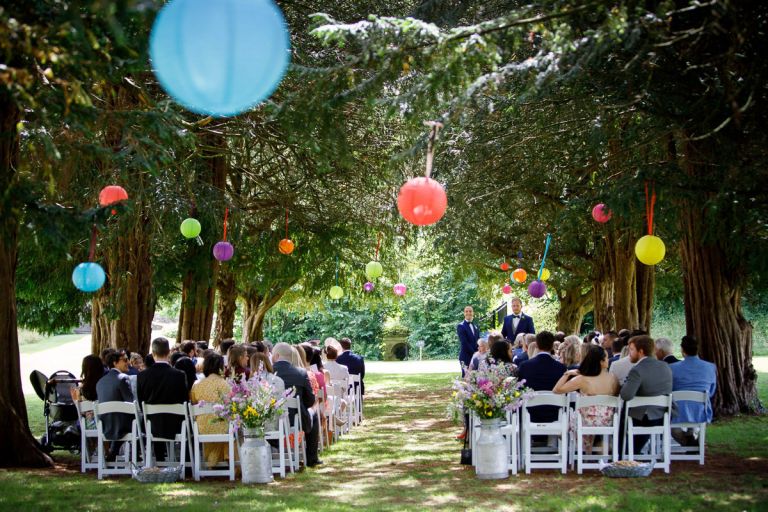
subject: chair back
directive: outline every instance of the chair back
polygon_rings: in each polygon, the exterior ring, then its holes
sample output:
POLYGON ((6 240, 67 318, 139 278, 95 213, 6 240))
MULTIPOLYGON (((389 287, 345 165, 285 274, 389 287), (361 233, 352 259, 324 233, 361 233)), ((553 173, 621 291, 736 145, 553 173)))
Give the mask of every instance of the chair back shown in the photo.
POLYGON ((568 395, 556 394, 546 392, 542 393, 536 392, 533 397, 529 398, 524 404, 524 408, 549 405, 552 406, 564 407, 568 405, 568 395))
POLYGON ((660 396, 646 397, 636 397, 626 402, 626 406, 627 410, 637 407, 646 407, 651 406, 656 407, 669 408, 671 404, 671 395, 658 395, 660 396))
POLYGON ((604 406, 617 408, 616 411, 621 405, 621 401, 620 397, 611 395, 587 395, 577 394, 575 402, 575 406, 576 410, 592 406, 604 406))
POLYGON ((189 403, 189 417, 194 420, 199 416, 209 414, 214 414, 213 403, 205 403, 197 404, 189 403))
POLYGON ((671 397, 672 395, 672 401, 688 401, 701 403, 706 404, 708 400, 708 396, 706 392, 696 391, 687 391, 681 390, 679 391, 673 391, 671 397))
POLYGON ((94 412, 97 418, 101 415, 115 413, 120 413, 136 415, 136 407, 134 402, 111 401, 109 402, 93 402, 94 406, 94 412))
POLYGON ((156 414, 168 414, 184 416, 186 419, 186 408, 185 404, 150 404, 142 403, 142 408, 146 417, 156 414))

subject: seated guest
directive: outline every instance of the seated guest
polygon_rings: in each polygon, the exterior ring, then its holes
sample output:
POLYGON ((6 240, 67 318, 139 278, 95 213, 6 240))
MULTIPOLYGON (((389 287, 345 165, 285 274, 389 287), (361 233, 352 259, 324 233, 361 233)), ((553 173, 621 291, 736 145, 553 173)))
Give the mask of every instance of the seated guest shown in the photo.
POLYGON ((191 340, 186 340, 180 345, 179 352, 180 352, 194 361, 197 356, 197 349, 196 342, 191 340))
POLYGON ((81 382, 79 386, 70 388, 73 400, 81 401, 85 400, 90 401, 97 401, 97 382, 104 376, 103 369, 103 363, 100 357, 93 355, 87 355, 82 359, 81 374, 81 382))
MULTIPOLYGON (((140 404, 182 404, 187 401, 189 396, 185 373, 172 367, 169 363, 170 345, 166 338, 158 337, 152 341, 151 347, 154 363, 138 375, 137 382, 138 399, 140 404)), ((179 433, 184 418, 177 415, 156 414, 151 417, 152 434, 157 437, 172 438, 179 433)), ((165 443, 157 443, 155 452, 158 459, 165 458, 165 443)))
POLYGON ((669 339, 664 337, 660 337, 655 340, 655 355, 658 360, 666 362, 667 364, 671 364, 675 363, 679 361, 672 353, 672 343, 669 339))
POLYGON ((360 355, 356 354, 351 351, 351 346, 352 342, 350 338, 344 337, 339 342, 342 348, 342 352, 338 355, 337 362, 342 365, 347 366, 350 374, 360 376, 361 395, 364 395, 365 389, 364 381, 365 373, 365 365, 364 358, 360 355))
POLYGON ((144 360, 140 354, 135 352, 130 355, 129 362, 130 366, 128 374, 131 375, 136 375, 145 369, 145 365, 144 364, 144 360))
POLYGON ((537 354, 539 350, 538 351, 538 346, 536 342, 532 341, 528 343, 527 357, 528 355, 527 360, 529 360, 537 354))
POLYGON ((628 354, 628 349, 626 346, 621 349, 620 358, 612 363, 609 368, 610 373, 615 375, 620 385, 623 385, 634 365, 628 354), (627 355, 623 354, 627 351, 627 355))
POLYGON ((614 353, 614 341, 618 338, 618 334, 615 331, 611 330, 602 335, 600 339, 600 344, 608 354, 609 360, 613 357, 614 353))
MULTIPOLYGON (((134 396, 132 392, 129 378, 127 374, 129 363, 125 350, 114 350, 107 355, 107 364, 111 370, 99 380, 96 386, 98 401, 102 403, 111 401, 134 402, 134 396)), ((112 440, 106 460, 111 461, 115 460, 123 443, 116 440, 131 432, 134 415, 119 413, 112 413, 101 416, 105 439, 112 440)))
MULTIPOLYGON (((606 395, 617 396, 620 388, 616 377, 608 372, 608 355, 602 347, 595 345, 587 345, 588 351, 581 364, 579 369, 573 369, 566 371, 553 388, 553 393, 564 394, 575 391, 587 396, 606 395)), ((612 424, 614 407, 595 405, 582 409, 582 425, 587 426, 608 426, 612 424)), ((584 436, 584 449, 587 454, 591 453, 593 436, 584 436)), ((571 429, 575 430, 575 421, 572 421, 571 429)), ((575 420, 575 416, 571 418, 575 420)))
POLYGON ((612 342, 612 351, 613 355, 609 359, 609 369, 613 363, 617 361, 621 358, 621 354, 623 347, 623 342, 621 338, 615 337, 612 342))
POLYGON ((247 350, 243 345, 238 344, 231 346, 227 354, 227 358, 228 364, 226 365, 225 376, 227 378, 234 378, 236 379, 243 378, 247 381, 250 376, 250 370, 247 365, 249 361, 247 350))
MULTIPOLYGON (((215 352, 207 355, 203 361, 203 371, 204 379, 196 381, 190 392, 190 400, 194 405, 200 402, 213 403, 220 402, 231 390, 229 383, 223 378, 224 366, 223 357, 215 352)), ((215 414, 206 414, 196 417, 200 434, 225 434, 229 431, 227 422, 219 420, 215 414)), ((203 443, 205 461, 209 468, 228 458, 228 443, 203 443)))
MULTIPOLYGON (((672 373, 668 364, 658 360, 654 356, 655 349, 653 339, 646 335, 630 337, 629 344, 629 357, 633 365, 620 392, 622 400, 629 401, 636 397, 651 397, 663 395, 669 395, 672 391, 672 373)), ((633 408, 628 412, 637 426, 658 426, 663 424, 663 410, 657 407, 647 406, 633 408)), ((636 435, 634 445, 636 453, 640 451, 648 439, 649 435, 636 435)), ((620 359, 614 366, 621 363, 620 359)), ((622 425, 622 429, 626 426, 622 425)))
MULTIPOLYGON (((554 337, 551 332, 542 331, 536 335, 536 342, 539 351, 533 358, 522 363, 518 369, 518 378, 525 380, 525 385, 536 391, 551 391, 566 370, 566 366, 555 360, 551 353, 554 342, 554 337)), ((535 422, 550 422, 557 421, 557 408, 550 406, 543 406, 530 408, 531 419, 535 422)))
POLYGON ((219 345, 218 349, 220 354, 224 357, 224 363, 226 369, 228 362, 227 355, 230 348, 236 344, 235 340, 230 338, 222 340, 219 345))
MULTIPOLYGON (((306 371, 291 364, 295 349, 286 343, 281 342, 275 345, 272 352, 274 372, 284 381, 286 388, 292 387, 295 392, 295 396, 299 398, 302 427, 306 436, 307 448, 307 466, 312 467, 322 463, 318 458, 319 436, 319 422, 317 418, 310 415, 310 409, 314 404, 316 400, 306 371)), ((296 412, 290 411, 292 425, 294 422, 296 412)))
POLYGON ((170 355, 169 360, 170 364, 175 367, 176 362, 182 358, 187 356, 183 353, 179 351, 173 351, 170 355))
POLYGON ((470 361, 469 368, 472 370, 477 370, 479 365, 480 361, 484 360, 488 352, 488 338, 478 338, 478 350, 472 357, 470 361))
MULTIPOLYGON (((673 378, 673 391, 695 391, 706 392, 709 398, 705 405, 697 402, 681 401, 676 401, 676 411, 672 417, 672 423, 711 423, 713 415, 710 398, 714 396, 716 389, 716 368, 714 364, 700 359, 698 355, 698 342, 695 337, 686 335, 682 338, 681 347, 684 360, 670 365, 673 378)), ((698 443, 692 431, 683 433, 681 429, 672 428, 672 436, 683 445, 690 445, 698 443)))
POLYGON ((536 342, 536 336, 533 334, 525 334, 523 341, 522 346, 524 350, 521 354, 513 358, 513 363, 519 367, 522 363, 530 359, 529 354, 530 344, 536 342))
POLYGON ((581 341, 578 336, 573 335, 566 337, 565 341, 561 348, 560 355, 560 362, 564 364, 568 370, 578 369, 581 361, 581 341))
POLYGON ((525 341, 526 337, 526 333, 519 333, 515 338, 513 345, 513 360, 524 353, 527 353, 527 345, 525 341))
POLYGON ((188 392, 190 391, 197 380, 197 374, 194 362, 188 357, 183 355, 182 357, 177 360, 173 366, 175 368, 184 372, 186 376, 187 382, 187 388, 188 392))
POLYGON ((484 362, 480 367, 482 370, 483 366, 492 367, 501 366, 505 367, 510 375, 515 375, 517 368, 512 362, 512 346, 510 342, 504 338, 501 339, 494 342, 484 362))
POLYGON ((327 361, 326 359, 325 368, 329 371, 332 381, 338 381, 349 382, 349 371, 347 367, 338 363, 337 361, 338 353, 336 348, 332 345, 328 345, 325 349, 327 361))

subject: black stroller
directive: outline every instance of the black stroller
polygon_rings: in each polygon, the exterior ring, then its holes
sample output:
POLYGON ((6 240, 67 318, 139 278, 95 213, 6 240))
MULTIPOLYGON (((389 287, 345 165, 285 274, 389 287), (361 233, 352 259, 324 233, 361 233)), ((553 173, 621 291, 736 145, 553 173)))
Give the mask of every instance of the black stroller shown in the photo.
POLYGON ((39 440, 45 453, 50 453, 55 449, 65 449, 77 454, 80 448, 79 420, 77 408, 71 396, 70 389, 76 386, 80 381, 70 372, 62 370, 56 372, 48 379, 42 372, 35 370, 30 375, 30 380, 35 391, 44 403, 44 414, 46 422, 46 432, 39 440))

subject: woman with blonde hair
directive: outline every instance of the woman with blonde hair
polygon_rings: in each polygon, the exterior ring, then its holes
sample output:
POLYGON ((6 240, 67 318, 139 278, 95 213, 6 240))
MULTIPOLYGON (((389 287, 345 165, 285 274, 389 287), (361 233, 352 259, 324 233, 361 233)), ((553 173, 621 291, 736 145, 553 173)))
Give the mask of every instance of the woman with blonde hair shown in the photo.
POLYGON ((572 335, 566 337, 560 349, 560 362, 566 366, 568 370, 577 369, 582 359, 581 345, 581 341, 578 336, 572 335))

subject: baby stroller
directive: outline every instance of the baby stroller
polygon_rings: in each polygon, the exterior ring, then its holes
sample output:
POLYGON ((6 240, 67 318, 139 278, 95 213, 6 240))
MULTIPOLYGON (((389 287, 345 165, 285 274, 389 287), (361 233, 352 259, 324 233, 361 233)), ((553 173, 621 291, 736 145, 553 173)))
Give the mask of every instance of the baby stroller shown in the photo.
POLYGON ((57 371, 49 379, 40 371, 35 370, 30 375, 30 380, 35 391, 44 403, 44 414, 46 422, 46 432, 40 439, 40 443, 44 452, 49 453, 56 449, 66 449, 74 453, 78 452, 80 448, 80 440, 77 408, 71 396, 70 389, 76 386, 80 381, 70 372, 63 370, 57 371))

